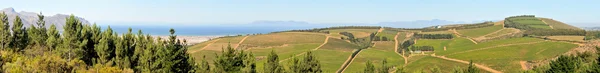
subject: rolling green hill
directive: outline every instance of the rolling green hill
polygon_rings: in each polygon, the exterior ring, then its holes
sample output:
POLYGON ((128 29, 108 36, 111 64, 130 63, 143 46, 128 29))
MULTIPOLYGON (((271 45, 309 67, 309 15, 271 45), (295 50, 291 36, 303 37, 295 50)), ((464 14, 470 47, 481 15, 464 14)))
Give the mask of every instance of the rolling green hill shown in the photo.
POLYGON ((452 29, 447 29, 441 30, 433 28, 411 29, 386 27, 385 29, 374 29, 377 27, 366 27, 356 26, 348 27, 324 28, 317 30, 293 31, 289 31, 257 35, 239 36, 219 38, 194 45, 189 47, 188 52, 196 59, 205 59, 209 62, 215 60, 215 55, 220 53, 222 48, 229 44, 237 49, 252 52, 256 59, 257 66, 257 71, 262 72, 264 71, 265 58, 269 52, 274 51, 279 55, 280 64, 289 69, 290 59, 304 56, 304 53, 311 51, 315 54, 323 72, 328 73, 340 72, 351 73, 362 72, 367 61, 371 61, 376 67, 380 67, 383 59, 388 61, 387 65, 393 68, 389 71, 396 71, 396 68, 403 68, 409 72, 429 72, 433 67, 437 67, 444 72, 451 72, 456 68, 465 68, 469 66, 468 61, 472 61, 481 72, 504 72, 508 73, 521 72, 532 68, 527 66, 539 63, 530 63, 522 64, 526 61, 545 62, 564 54, 581 45, 576 45, 587 43, 584 39, 584 36, 573 35, 553 36, 543 36, 523 35, 523 32, 539 30, 554 30, 565 29, 580 30, 582 29, 548 18, 526 16, 522 17, 517 16, 508 18, 504 21, 500 21, 492 24, 450 25, 452 29), (431 39, 415 38, 409 33, 430 34, 449 34, 460 35, 449 39, 431 39), (535 28, 525 30, 521 28, 506 27, 502 22, 522 25, 535 28), (403 48, 396 48, 406 42, 405 40, 417 40, 412 44, 403 46, 411 46, 407 49, 403 48), (389 41, 369 41, 375 37, 386 37, 389 41), (430 46, 434 50, 429 51, 415 48, 414 47, 430 46), (346 32, 353 35, 356 39, 349 39, 341 32, 346 32), (360 43, 372 43, 366 48, 360 48, 366 45, 360 43), (370 33, 378 33, 373 35, 370 33))

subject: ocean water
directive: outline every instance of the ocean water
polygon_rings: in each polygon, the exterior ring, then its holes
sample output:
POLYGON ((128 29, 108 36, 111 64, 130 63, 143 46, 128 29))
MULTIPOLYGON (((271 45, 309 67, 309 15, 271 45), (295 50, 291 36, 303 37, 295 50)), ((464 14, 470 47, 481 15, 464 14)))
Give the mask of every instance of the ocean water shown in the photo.
MULTIPOLYGON (((121 34, 123 33, 127 33, 129 28, 133 29, 132 30, 132 33, 137 33, 139 29, 140 31, 141 29, 144 34, 156 35, 160 36, 169 35, 169 29, 173 28, 173 29, 177 30, 175 34, 182 36, 216 36, 239 35, 252 34, 261 33, 265 34, 267 33, 279 31, 290 30, 303 29, 322 28, 331 26, 333 25, 322 26, 324 25, 304 25, 282 26, 275 26, 255 25, 257 26, 249 25, 179 25, 175 26, 159 25, 149 25, 145 26, 141 25, 110 25, 111 28, 116 32, 121 34)), ((101 25, 102 30, 103 29, 107 29, 105 28, 109 25, 101 25)))

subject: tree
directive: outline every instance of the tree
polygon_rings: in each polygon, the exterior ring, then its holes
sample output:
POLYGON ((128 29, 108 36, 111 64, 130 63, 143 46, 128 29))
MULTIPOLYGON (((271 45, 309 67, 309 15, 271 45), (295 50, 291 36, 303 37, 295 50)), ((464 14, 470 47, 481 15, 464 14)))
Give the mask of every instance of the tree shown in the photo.
POLYGON ((55 25, 51 25, 50 28, 49 28, 47 33, 46 33, 48 36, 47 41, 46 39, 45 44, 49 49, 50 51, 55 50, 55 49, 61 42, 60 34, 59 33, 57 29, 56 31, 56 27, 55 25))
POLYGON ((402 67, 398 68, 397 68, 395 73, 407 73, 405 69, 402 67))
POLYGON ((466 70, 465 70, 462 72, 469 73, 479 73, 480 72, 479 69, 477 69, 474 65, 472 59, 469 64, 469 65, 466 70))
POLYGON ((264 69, 265 73, 280 73, 284 72, 283 69, 283 68, 279 63, 278 55, 273 51, 271 51, 271 52, 267 57, 267 61, 264 66, 264 69))
POLYGON ((101 40, 99 42, 101 43, 96 44, 94 49, 97 51, 96 53, 98 57, 97 59, 96 59, 98 63, 96 64, 113 65, 110 62, 115 55, 114 56, 115 46, 116 45, 114 40, 113 39, 113 32, 109 25, 108 27, 102 34, 101 40))
POLYGON ((16 16, 14 20, 13 27, 12 29, 13 33, 11 37, 12 37, 12 42, 10 43, 14 50, 15 51, 20 51, 24 49, 28 44, 28 36, 26 30, 27 29, 23 27, 23 24, 21 18, 18 16, 16 16))
POLYGON ((302 59, 294 58, 292 59, 290 68, 293 73, 321 73, 322 71, 320 63, 311 51, 308 51, 304 56, 302 59))
POLYGON ((9 29, 10 27, 8 19, 8 16, 3 12, 1 13, 0 14, 0 48, 3 50, 10 47, 9 46, 9 45, 12 40, 13 39, 9 36, 11 36, 11 32, 10 32, 11 30, 9 29))
POLYGON ((389 69, 391 69, 391 67, 387 65, 387 59, 383 59, 382 62, 379 72, 380 73, 389 73, 389 69))
POLYGON ((366 64, 365 70, 364 68, 364 73, 375 73, 376 71, 375 72, 375 67, 374 66, 370 60, 367 60, 365 66, 366 64))
POLYGON ((199 73, 210 73, 211 72, 211 68, 209 64, 206 60, 205 56, 202 57, 204 58, 202 58, 200 63, 199 64, 201 65, 197 65, 200 67, 197 67, 196 71, 199 73))
POLYGON ((430 69, 430 73, 443 73, 439 67, 435 66, 434 67, 430 69))
POLYGON ((250 56, 243 51, 238 51, 233 48, 229 45, 227 47, 223 50, 221 55, 217 56, 216 60, 214 62, 215 67, 217 71, 222 72, 230 73, 233 72, 241 72, 243 68, 250 67, 247 65, 252 65, 246 63, 251 63, 243 60, 247 60, 249 56, 250 57, 252 58, 254 57, 250 56))
POLYGON ((581 72, 577 69, 581 67, 580 64, 582 63, 581 59, 578 58, 573 56, 561 56, 556 59, 556 60, 549 63, 550 69, 545 72, 550 73, 559 73, 576 72, 581 72))

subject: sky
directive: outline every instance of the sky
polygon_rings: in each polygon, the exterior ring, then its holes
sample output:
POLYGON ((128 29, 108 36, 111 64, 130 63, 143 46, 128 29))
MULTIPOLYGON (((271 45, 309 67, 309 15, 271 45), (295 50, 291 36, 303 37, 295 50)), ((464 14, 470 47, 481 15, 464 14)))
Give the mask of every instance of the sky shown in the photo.
POLYGON ((371 23, 401 21, 409 21, 438 19, 455 21, 501 20, 508 16, 520 15, 527 14, 556 19, 568 23, 600 23, 600 0, 495 0, 0 0, 0 8, 14 7, 16 11, 41 12, 47 15, 62 14, 73 14, 84 18, 92 22, 103 23, 107 22, 140 23, 162 23, 185 24, 241 24, 264 20, 279 21, 302 21, 312 23, 371 23))

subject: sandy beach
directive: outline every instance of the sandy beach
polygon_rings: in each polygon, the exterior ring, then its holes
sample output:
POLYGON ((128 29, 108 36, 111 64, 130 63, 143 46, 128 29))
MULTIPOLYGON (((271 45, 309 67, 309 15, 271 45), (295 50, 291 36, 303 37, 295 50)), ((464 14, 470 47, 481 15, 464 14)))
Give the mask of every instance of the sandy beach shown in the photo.
MULTIPOLYGON (((199 43, 210 40, 211 39, 221 37, 223 36, 177 36, 177 39, 183 40, 187 40, 187 43, 185 44, 191 45, 199 43)), ((164 39, 168 39, 169 36, 156 36, 161 38, 164 39)))

